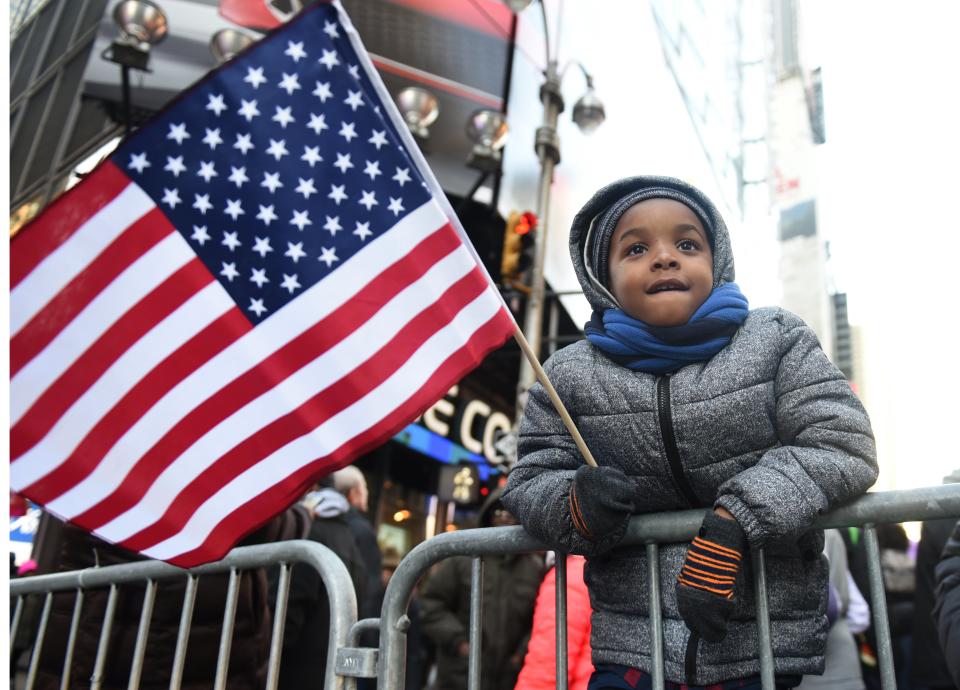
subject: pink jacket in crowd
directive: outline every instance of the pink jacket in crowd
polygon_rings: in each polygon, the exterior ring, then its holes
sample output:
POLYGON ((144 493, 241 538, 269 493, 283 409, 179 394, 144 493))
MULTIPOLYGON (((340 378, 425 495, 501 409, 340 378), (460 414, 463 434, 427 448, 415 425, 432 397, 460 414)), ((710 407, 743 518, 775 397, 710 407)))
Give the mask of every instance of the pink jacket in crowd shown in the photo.
MULTIPOLYGON (((554 690, 556 686, 555 622, 556 618, 555 593, 556 569, 551 567, 541 584, 536 601, 531 637, 522 669, 514 690, 554 690)), ((585 560, 582 556, 570 555, 567 559, 567 612, 568 686, 570 690, 585 690, 593 670, 590 643, 590 624, 591 610, 589 596, 583 577, 585 560)))

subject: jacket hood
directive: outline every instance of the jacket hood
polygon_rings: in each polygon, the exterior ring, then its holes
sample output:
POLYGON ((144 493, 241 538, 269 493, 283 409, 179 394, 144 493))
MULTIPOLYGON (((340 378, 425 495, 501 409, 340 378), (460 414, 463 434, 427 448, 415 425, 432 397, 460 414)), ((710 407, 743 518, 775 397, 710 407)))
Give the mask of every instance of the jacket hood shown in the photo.
POLYGON ((711 200, 698 189, 676 178, 657 176, 636 176, 621 179, 602 188, 582 207, 573 220, 569 240, 570 253, 577 277, 588 301, 595 311, 602 312, 606 309, 619 307, 607 292, 599 288, 591 279, 587 271, 584 259, 584 243, 593 222, 611 206, 624 196, 643 189, 653 187, 663 187, 675 189, 691 197, 701 205, 713 227, 713 233, 710 239, 713 256, 713 288, 734 280, 734 266, 728 231, 721 215, 711 200))
POLYGON ((330 488, 322 488, 307 495, 302 503, 310 510, 315 517, 322 518, 330 518, 342 515, 349 511, 350 506, 346 498, 334 489, 330 488))

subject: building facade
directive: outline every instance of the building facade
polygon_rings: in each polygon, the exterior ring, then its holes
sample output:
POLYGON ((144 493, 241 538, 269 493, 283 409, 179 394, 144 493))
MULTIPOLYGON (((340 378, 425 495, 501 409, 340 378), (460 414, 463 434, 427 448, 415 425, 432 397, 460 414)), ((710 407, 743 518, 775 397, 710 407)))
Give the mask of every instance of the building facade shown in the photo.
POLYGON ((827 250, 820 229, 817 203, 816 146, 825 142, 819 71, 806 68, 802 62, 801 39, 801 17, 796 0, 771 0, 773 54, 770 63, 770 144, 774 203, 779 215, 778 239, 780 247, 779 269, 782 289, 781 305, 804 319, 818 335, 824 351, 836 361, 835 345, 837 320, 834 311, 835 302, 829 280, 827 250))

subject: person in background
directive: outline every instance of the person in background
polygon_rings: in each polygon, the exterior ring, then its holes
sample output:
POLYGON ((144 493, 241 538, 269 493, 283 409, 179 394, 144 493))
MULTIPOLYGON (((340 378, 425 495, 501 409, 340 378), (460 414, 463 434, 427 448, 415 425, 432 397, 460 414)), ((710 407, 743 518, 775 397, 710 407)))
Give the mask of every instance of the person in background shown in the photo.
POLYGON ((845 618, 847 626, 851 633, 855 638, 869 628, 871 624, 871 612, 870 607, 849 571, 847 573, 847 587, 849 595, 849 600, 845 618))
MULTIPOLYGON (((865 541, 862 527, 851 526, 846 528, 842 528, 840 532, 845 544, 849 572, 858 590, 863 594, 869 596, 869 576, 867 568, 867 555, 865 541)), ((864 628, 858 632, 851 628, 858 646, 861 664, 861 672, 868 690, 879 690, 879 671, 876 650, 876 642, 871 619, 864 628)))
POLYGON ((38 565, 36 561, 32 559, 27 559, 18 567, 16 573, 18 577, 23 577, 31 575, 37 571, 38 565))
POLYGON ((847 618, 851 600, 851 588, 856 589, 847 567, 845 544, 837 529, 825 530, 825 543, 824 552, 828 559, 830 568, 828 614, 831 624, 827 638, 825 657, 825 669, 823 675, 806 675, 797 690, 864 690, 865 686, 861 672, 857 645, 849 627, 847 618))
MULTIPOLYGON (((357 612, 360 619, 378 617, 383 593, 383 585, 381 581, 382 559, 375 530, 367 517, 369 496, 367 482, 361 470, 351 464, 331 474, 334 488, 345 497, 350 507, 344 516, 354 536, 366 570, 367 575, 363 605, 357 612)), ((372 631, 366 631, 360 635, 360 646, 377 647, 378 634, 372 631)), ((358 690, 375 690, 376 684, 375 679, 357 679, 358 690)))
MULTIPOLYGON (((483 582, 483 610, 481 656, 482 679, 481 690, 512 690, 521 666, 529 637, 537 591, 543 575, 542 559, 535 554, 508 554, 484 557, 483 582)), ((464 690, 467 686, 472 558, 455 557, 443 561, 421 588, 421 621, 423 633, 435 644, 437 653, 437 678, 435 690, 464 690)), ((478 521, 480 527, 514 525, 517 521, 499 502, 500 490, 492 493, 481 509, 478 521)))
POLYGON ((937 623, 939 640, 948 669, 956 685, 960 687, 960 522, 957 522, 952 535, 945 546, 941 560, 935 571, 936 585, 933 615, 937 623))
POLYGON ((349 504, 349 508, 344 517, 354 535, 367 572, 366 597, 369 603, 364 611, 359 612, 360 618, 379 616, 379 607, 377 603, 382 599, 382 584, 381 580, 382 560, 376 533, 367 516, 369 492, 366 480, 361 470, 351 465, 332 473, 333 487, 344 496, 349 504))
POLYGON ((910 543, 905 530, 901 524, 878 525, 877 534, 889 625, 893 648, 893 655, 898 687, 909 688, 910 666, 914 612, 914 599, 916 578, 915 564, 909 553, 910 543))
MULTIPOLYGON (((956 690, 957 686, 951 677, 939 643, 937 629, 932 615, 935 585, 934 572, 946 544, 956 523, 955 517, 928 521, 922 524, 921 536, 917 552, 916 569, 916 588, 914 601, 913 637, 911 671, 912 690, 956 690)), ((960 482, 960 469, 943 479, 944 484, 960 482)))
MULTIPOLYGON (((524 662, 514 690, 551 690, 556 687, 556 567, 550 567, 540 587, 537 597, 530 640, 524 662)), ((567 558, 567 670, 569 690, 586 690, 593 669, 590 644, 590 623, 591 609, 589 595, 583 576, 586 558, 570 554, 567 558)), ((554 558, 554 552, 549 552, 548 558, 554 558)))
MULTIPOLYGON (((880 556, 888 623, 892 642, 894 664, 899 684, 903 688, 909 688, 911 652, 911 636, 914 613, 915 566, 909 554, 910 542, 902 525, 897 524, 877 525, 876 530, 880 556)), ((850 572, 858 588, 864 593, 870 593, 866 546, 863 527, 849 527, 841 531, 846 547, 850 572)), ((881 686, 877 637, 871 621, 869 626, 856 636, 860 651, 861 669, 867 690, 880 690, 881 686)))
MULTIPOLYGON (((278 686, 280 690, 299 690, 304 687, 320 687, 327 662, 330 611, 327 593, 320 574, 313 568, 303 564, 293 566, 291 573, 278 686)), ((345 563, 357 595, 358 611, 364 605, 367 574, 357 542, 346 518, 350 506, 344 496, 333 488, 333 480, 325 476, 304 499, 303 504, 313 517, 306 538, 327 546, 345 563)), ((270 605, 275 605, 279 579, 279 566, 269 571, 271 590, 270 605)))

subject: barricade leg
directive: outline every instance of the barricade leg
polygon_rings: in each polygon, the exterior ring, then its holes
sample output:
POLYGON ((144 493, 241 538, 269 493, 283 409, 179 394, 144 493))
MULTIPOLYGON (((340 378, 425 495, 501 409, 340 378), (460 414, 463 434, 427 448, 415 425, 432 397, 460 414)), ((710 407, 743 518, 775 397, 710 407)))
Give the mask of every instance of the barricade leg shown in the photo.
POLYGON ((25 603, 24 604, 25 596, 18 596, 17 598, 15 610, 11 621, 10 636, 10 652, 12 656, 14 648, 14 643, 22 616, 25 603))
POLYGON ((101 690, 104 678, 104 672, 109 646, 111 632, 115 613, 119 587, 115 584, 111 584, 108 599, 97 650, 93 674, 91 680, 91 690, 101 690))
POLYGON ((191 574, 187 576, 187 581, 181 613, 171 675, 170 690, 180 690, 186 655, 189 632, 191 627, 197 587, 197 576, 191 574))
POLYGON ((556 686, 558 690, 568 690, 568 656, 567 633, 567 567, 566 554, 554 552, 556 558, 555 569, 555 603, 556 613, 555 617, 556 633, 556 686))
POLYGON ((25 686, 26 690, 32 690, 35 681, 49 617, 52 604, 53 593, 48 592, 45 598, 44 604, 38 629, 37 638, 34 645, 25 686))
POLYGON ((70 681, 70 677, 72 666, 72 661, 78 633, 80 616, 84 600, 84 594, 83 590, 78 588, 76 594, 65 656, 61 679, 60 690, 68 690, 70 681))
POLYGON ((469 645, 468 690, 480 690, 481 674, 482 628, 482 616, 483 592, 482 588, 483 570, 483 563, 480 557, 472 559, 470 614, 469 645))
POLYGON ((134 655, 128 685, 128 690, 137 690, 140 680, 153 608, 157 586, 155 580, 148 580, 145 592, 138 629, 134 655))
POLYGON ((765 555, 763 549, 758 549, 753 555, 753 564, 758 632, 759 654, 762 686, 763 690, 775 690, 773 655, 772 650, 765 562, 765 555))
POLYGON ((229 665, 229 659, 231 650, 236 611, 238 599, 239 579, 239 574, 236 568, 231 568, 230 572, 223 623, 217 661, 214 690, 225 690, 229 665))
POLYGON ((280 564, 280 572, 274 614, 273 629, 268 664, 268 672, 266 690, 276 690, 279 679, 279 670, 281 657, 291 574, 291 566, 286 562, 280 564))
POLYGON ((879 556, 879 548, 875 526, 869 523, 864 526, 865 543, 867 554, 867 561, 871 603, 873 614, 873 621, 878 648, 877 650, 881 677, 881 687, 885 690, 896 690, 896 678, 893 664, 892 645, 887 614, 884 587, 879 556))
POLYGON ((652 669, 652 684, 653 690, 664 690, 665 677, 664 666, 662 605, 659 574, 659 549, 657 543, 647 543, 646 550, 648 567, 649 611, 652 669))

